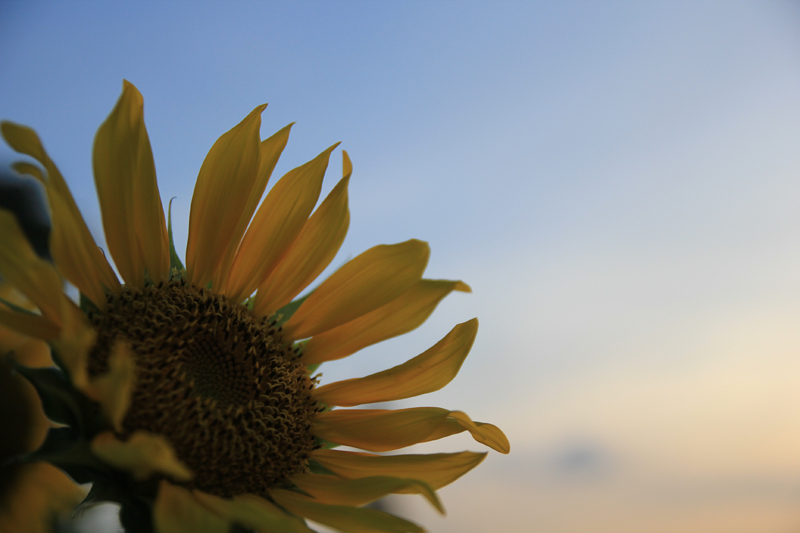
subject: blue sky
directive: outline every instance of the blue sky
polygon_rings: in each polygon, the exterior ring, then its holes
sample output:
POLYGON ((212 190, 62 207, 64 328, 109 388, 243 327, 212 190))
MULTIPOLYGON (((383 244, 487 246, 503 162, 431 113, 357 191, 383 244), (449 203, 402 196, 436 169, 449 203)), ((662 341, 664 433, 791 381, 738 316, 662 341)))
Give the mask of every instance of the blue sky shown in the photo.
MULTIPOLYGON (((337 140, 353 159, 350 232, 336 265, 373 245, 419 237, 432 243, 428 277, 466 280, 475 293, 452 295, 421 330, 324 368, 326 380, 369 374, 422 352, 457 323, 478 315, 482 325, 477 342, 458 379, 445 390, 407 403, 463 409, 475 418, 500 424, 513 442, 509 457, 492 456, 480 469, 442 493, 450 516, 442 522, 405 498, 396 503, 436 531, 487 531, 496 519, 509 531, 537 523, 547 531, 657 531, 753 531, 784 531, 800 524, 795 505, 800 488, 800 401, 791 378, 800 371, 800 283, 796 272, 800 251, 800 9, 790 2, 70 2, 7 2, 0 6, 0 116, 35 127, 61 169, 98 240, 103 236, 90 169, 93 134, 118 98, 123 77, 141 89, 163 200, 172 197, 177 242, 184 244, 194 178, 214 140, 264 101, 263 137, 297 121, 275 175, 303 163, 337 140)), ((425 449, 479 449, 476 444, 454 438, 425 449)), ((336 150, 325 190, 332 188, 341 163, 336 150)))

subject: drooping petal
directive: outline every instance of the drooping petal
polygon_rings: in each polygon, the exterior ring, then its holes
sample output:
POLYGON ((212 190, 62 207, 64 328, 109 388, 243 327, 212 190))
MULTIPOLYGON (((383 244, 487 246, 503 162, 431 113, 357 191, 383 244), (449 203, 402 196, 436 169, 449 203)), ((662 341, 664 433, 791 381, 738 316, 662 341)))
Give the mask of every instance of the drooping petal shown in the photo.
POLYGON ((373 509, 321 504, 301 495, 284 490, 274 489, 269 492, 278 504, 295 514, 348 533, 421 533, 425 531, 417 525, 392 515, 373 509))
POLYGON ((393 245, 380 245, 369 249, 341 267, 312 292, 284 327, 284 336, 289 339, 303 339, 331 329, 361 316, 395 299, 420 279, 428 261, 430 250, 427 243, 414 239, 393 245))
POLYGON ((211 148, 199 172, 192 199, 186 255, 186 268, 189 279, 195 286, 204 286, 211 280, 225 253, 239 222, 241 213, 248 204, 258 174, 260 162, 260 144, 259 131, 261 123, 260 115, 266 107, 265 103, 255 108, 243 121, 220 137, 211 148))
POLYGON ((156 533, 230 533, 230 522, 202 505, 189 490, 173 485, 166 481, 161 481, 155 503, 153 507, 153 523, 156 533))
MULTIPOLYGON (((96 296, 102 293, 102 285, 114 292, 120 291, 120 284, 104 255, 96 245, 64 180, 56 166, 49 157, 36 133, 30 128, 10 122, 1 122, 0 128, 4 137, 11 147, 18 152, 36 159, 45 169, 47 173, 46 187, 51 213, 50 251, 61 272, 102 310, 105 306, 105 298, 96 296)), ((35 172, 31 175, 41 177, 41 173, 35 172)))
POLYGON ((267 139, 263 140, 260 145, 259 169, 247 199, 247 203, 242 212, 236 227, 231 237, 224 255, 212 279, 212 286, 222 288, 230 272, 230 268, 243 235, 263 194, 267 184, 282 152, 288 141, 292 123, 282 129, 267 139))
POLYGON ((434 490, 426 483, 418 480, 384 476, 373 476, 356 479, 342 479, 337 476, 309 474, 297 474, 289 480, 307 494, 311 496, 321 503, 359 507, 372 502, 392 493, 413 493, 423 495, 442 515, 444 511, 441 503, 434 490))
POLYGON ((467 452, 412 455, 395 455, 387 456, 340 450, 320 449, 312 452, 312 458, 324 467, 340 476, 355 479, 372 476, 388 476, 414 479, 423 481, 436 490, 451 483, 481 463, 487 454, 483 453, 467 452))
POLYGON ((508 453, 510 447, 507 439, 500 429, 490 424, 471 421, 467 415, 462 412, 430 407, 422 407, 396 410, 379 410, 375 409, 353 410, 334 410, 319 414, 313 429, 314 434, 327 441, 377 452, 389 451, 420 443, 434 440, 465 431, 469 431, 476 440, 502 453, 508 453))
MULTIPOLYGON (((253 311, 257 316, 268 316, 288 303, 312 282, 332 261, 339 249, 347 233, 350 219, 347 190, 350 175, 346 174, 331 192, 307 222, 284 258, 266 280, 261 284, 256 295, 253 311)), ((349 161, 347 154, 343 151, 345 161, 349 161)))
POLYGON ((397 298, 367 314, 311 338, 303 348, 303 359, 306 364, 315 364, 346 357, 366 347, 413 330, 422 324, 430 315, 441 300, 453 291, 471 292, 469 286, 459 281, 433 280, 422 279, 410 287, 397 298))
POLYGON ((94 176, 109 250, 123 279, 131 286, 142 287, 145 283, 145 269, 152 281, 157 282, 169 279, 169 248, 163 209, 157 185, 155 166, 143 115, 143 98, 137 89, 128 81, 124 81, 122 94, 111 113, 99 128, 95 138, 93 153, 94 176))
POLYGON ((393 368, 362 378, 350 379, 329 384, 315 389, 312 393, 319 402, 332 406, 354 406, 364 404, 391 401, 408 398, 435 391, 444 387, 455 377, 471 348, 477 333, 478 325, 477 318, 455 326, 450 333, 430 349, 406 362, 393 368))
POLYGON ((239 247, 226 283, 222 289, 223 293, 233 301, 240 301, 250 295, 267 277, 286 253, 301 231, 318 200, 331 151, 339 144, 337 143, 324 151, 314 159, 290 171, 275 184, 256 213, 239 247))
POLYGON ((193 491, 194 498, 201 504, 216 515, 230 522, 234 522, 257 531, 295 533, 314 533, 311 529, 306 526, 303 520, 288 514, 272 503, 260 497, 250 494, 236 496, 231 499, 225 499, 198 491, 193 491))
POLYGON ((163 436, 149 433, 144 431, 137 431, 125 442, 119 440, 110 432, 103 432, 97 435, 90 444, 92 452, 100 459, 113 467, 131 472, 132 476, 138 480, 145 480, 157 473, 167 475, 179 481, 188 481, 192 477, 189 469, 177 459, 171 445, 163 436))
POLYGON ((465 431, 469 431, 475 440, 501 453, 506 454, 510 453, 510 444, 507 438, 499 428, 491 424, 472 421, 467 414, 460 411, 452 411, 444 424, 443 424, 433 433, 422 442, 431 441, 439 439, 447 436, 465 431))
POLYGON ((130 398, 135 382, 135 374, 136 368, 134 359, 128 344, 119 340, 113 348, 108 360, 108 372, 90 381, 86 392, 88 396, 98 402, 103 412, 117 431, 121 431, 121 425, 130 403, 130 398))
POLYGON ((13 214, 5 210, 0 210, 0 240, 3 244, 0 248, 0 273, 9 283, 20 291, 41 310, 42 314, 53 323, 59 326, 62 322, 61 307, 64 298, 61 279, 52 265, 35 254, 13 214))

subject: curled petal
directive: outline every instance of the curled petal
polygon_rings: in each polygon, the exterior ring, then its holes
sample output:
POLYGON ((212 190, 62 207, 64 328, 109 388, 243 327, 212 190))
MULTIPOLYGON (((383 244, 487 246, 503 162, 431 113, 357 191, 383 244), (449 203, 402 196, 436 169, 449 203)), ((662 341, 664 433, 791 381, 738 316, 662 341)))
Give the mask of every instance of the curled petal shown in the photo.
POLYGON ((319 414, 313 431, 318 437, 331 442, 377 452, 390 451, 422 442, 434 440, 465 431, 469 431, 476 440, 502 453, 508 453, 509 449, 508 441, 499 429, 492 425, 472 421, 462 412, 430 407, 395 410, 335 410, 319 414))

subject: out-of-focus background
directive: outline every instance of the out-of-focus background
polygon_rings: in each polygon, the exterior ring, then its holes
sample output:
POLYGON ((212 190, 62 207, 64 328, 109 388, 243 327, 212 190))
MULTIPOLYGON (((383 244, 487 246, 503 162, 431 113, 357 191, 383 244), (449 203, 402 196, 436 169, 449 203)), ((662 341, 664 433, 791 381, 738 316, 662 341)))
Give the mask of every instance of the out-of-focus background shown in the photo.
MULTIPOLYGON (((145 96, 145 114, 164 202, 173 197, 173 218, 179 250, 184 248, 194 178, 212 142, 264 101, 263 137, 296 120, 276 177, 340 140, 353 159, 350 233, 334 266, 371 246, 415 237, 429 241, 433 250, 427 276, 466 280, 475 293, 451 295, 420 330, 323 367, 324 382, 373 373, 422 352, 457 324, 478 315, 481 325, 477 342, 456 381, 440 392, 402 403, 459 409, 504 428, 513 446, 508 457, 492 452, 482 466, 441 493, 449 515, 444 519, 414 497, 392 497, 392 508, 436 532, 790 532, 800 530, 800 161, 800 6, 789 2, 221 2, 58 2, 9 0, 0 4, 0 117, 35 127, 62 171, 99 243, 104 240, 90 168, 93 135, 120 95, 122 78, 132 81, 145 96)), ((427 451, 482 450, 482 446, 461 435, 416 448, 427 451)), ((340 175, 340 150, 336 150, 324 193, 340 175)), ((3 147, 2 162, 13 160, 3 147)))

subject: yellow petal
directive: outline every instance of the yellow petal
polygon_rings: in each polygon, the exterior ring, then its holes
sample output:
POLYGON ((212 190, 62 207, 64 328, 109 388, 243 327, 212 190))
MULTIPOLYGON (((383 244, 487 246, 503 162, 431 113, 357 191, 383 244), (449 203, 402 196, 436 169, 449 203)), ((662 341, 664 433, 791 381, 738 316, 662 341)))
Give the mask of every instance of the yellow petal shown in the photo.
POLYGON ((145 268, 151 280, 157 282, 169 279, 169 257, 168 240, 162 204, 158 190, 152 152, 143 117, 143 97, 131 83, 124 81, 122 94, 111 113, 99 128, 95 138, 93 153, 94 176, 109 250, 122 277, 130 285, 141 288, 145 282, 145 268))
POLYGON ((60 329, 55 323, 46 317, 39 315, 32 315, 16 311, 10 310, 0 306, 0 324, 19 334, 43 340, 52 340, 58 337, 60 329))
POLYGON ((256 295, 253 311, 257 316, 268 316, 288 303, 314 280, 332 261, 339 249, 346 235, 350 220, 347 189, 350 176, 345 176, 335 187, 308 221, 282 261, 261 285, 256 295))
POLYGON ((307 364, 315 364, 346 357, 368 346, 411 331, 421 325, 430 315, 442 299, 453 291, 471 292, 470 287, 460 281, 430 280, 423 279, 413 285, 397 298, 367 314, 311 338, 303 348, 303 361, 307 364))
POLYGON ((255 495, 244 495, 236 496, 231 499, 225 499, 198 491, 193 491, 194 498, 207 509, 219 517, 257 531, 295 533, 314 533, 311 529, 306 526, 303 520, 288 514, 272 503, 255 495))
POLYGON ((52 341, 53 347, 59 358, 59 362, 68 373, 71 381, 76 387, 83 390, 88 385, 88 357, 89 351, 94 344, 96 334, 83 312, 73 303, 67 300, 62 307, 63 323, 58 337, 52 341))
POLYGON ((153 507, 153 523, 156 533, 229 533, 230 523, 229 521, 204 507, 193 495, 190 491, 181 487, 172 485, 166 481, 161 481, 155 503, 153 507))
POLYGON ((478 323, 477 318, 455 326, 450 333, 430 349, 401 365, 363 378, 350 379, 319 387, 312 392, 319 402, 332 406, 353 406, 363 404, 391 401, 408 398, 435 391, 444 387, 455 377, 471 348, 477 333, 478 323))
MULTIPOLYGON (((88 280, 97 280, 115 293, 121 289, 117 278, 101 251, 97 247, 63 178, 55 165, 49 157, 36 133, 30 128, 10 122, 1 122, 0 128, 4 137, 11 147, 18 152, 33 157, 44 167, 47 173, 47 193, 51 211, 51 223, 50 248, 52 256, 63 274, 84 293, 91 297, 96 291, 84 288, 88 280), (55 205, 61 199, 59 208, 55 205)), ((103 297, 99 301, 93 300, 102 310, 106 304, 103 297)))
POLYGON ((3 244, 0 248, 0 274, 13 286, 19 290, 34 304, 39 308, 44 316, 56 325, 61 325, 61 306, 64 297, 62 287, 61 278, 51 264, 40 258, 35 254, 13 214, 5 210, 0 210, 0 240, 3 244))
POLYGON ((108 276, 99 276, 96 259, 98 253, 107 267, 108 265, 93 240, 85 241, 74 237, 79 234, 75 219, 69 216, 67 203, 56 190, 49 188, 48 193, 49 203, 53 221, 50 239, 50 247, 51 253, 62 274, 101 310, 105 310, 107 302, 103 285, 109 283, 108 288, 117 293, 121 287, 113 272, 108 276))
POLYGON ((262 105, 255 108, 243 121, 220 137, 211 148, 199 172, 192 199, 186 257, 187 276, 195 286, 204 286, 211 280, 225 253, 240 220, 241 213, 248 204, 253 186, 258 177, 260 154, 260 142, 259 133, 261 122, 260 115, 267 105, 262 105))
POLYGON ((240 301, 247 297, 264 281, 284 255, 301 231, 318 200, 324 175, 327 167, 331 151, 339 144, 337 143, 324 151, 314 159, 290 171, 275 184, 259 208, 242 240, 223 291, 232 301, 240 301))
POLYGON ((460 411, 451 411, 445 423, 427 438, 423 442, 435 440, 467 430, 475 440, 501 453, 506 454, 510 452, 510 443, 502 431, 494 425, 486 423, 472 421, 466 414, 460 411))
POLYGON ((441 513, 445 513, 441 503, 433 489, 427 483, 417 480, 383 476, 373 476, 356 479, 342 479, 335 476, 310 474, 297 474, 289 480, 303 491, 321 503, 359 507, 372 502, 392 493, 410 493, 421 494, 441 513))
POLYGON ((108 372, 92 380, 86 391, 87 395, 99 403, 102 410, 116 431, 121 431, 121 425, 130 403, 130 397, 135 384, 136 365, 129 345, 119 340, 114 346, 108 361, 108 372))
POLYGON ((54 520, 59 516, 66 517, 85 496, 85 491, 75 484, 60 470, 48 464, 42 463, 22 465, 12 486, 6 489, 4 501, 0 503, 0 532, 51 533, 54 520))
POLYGON ((328 330, 361 316, 395 299, 413 284, 420 280, 428 260, 430 251, 427 243, 415 239, 393 245, 381 245, 373 247, 347 263, 334 273, 312 292, 284 327, 285 338, 296 340, 306 338, 328 330))
POLYGON ((389 451, 409 446, 413 444, 435 440, 468 430, 474 439, 502 453, 509 453, 510 446, 504 434, 494 425, 473 421, 463 412, 430 407, 422 407, 397 410, 334 410, 319 414, 313 430, 314 434, 323 439, 331 442, 377 452, 389 451))
POLYGON ((242 212, 236 227, 231 237, 224 255, 212 279, 212 286, 221 289, 226 281, 237 250, 243 235, 263 194, 268 182, 280 156, 288 141, 292 123, 260 143, 259 169, 247 199, 247 203, 242 212))
POLYGON ((19 162, 14 162, 11 166, 14 170, 20 174, 33 176, 38 181, 43 184, 45 184, 46 180, 40 168, 28 162, 21 161, 19 162))
POLYGON ((320 449, 312 452, 312 458, 324 467, 342 477, 357 479, 372 476, 388 476, 414 479, 423 481, 436 490, 451 483, 481 463, 487 454, 483 453, 467 452, 420 455, 396 455, 386 456, 340 450, 320 449))
POLYGON ((425 531, 417 525, 392 515, 376 510, 321 504, 301 495, 284 490, 274 489, 269 493, 278 504, 295 514, 348 533, 421 533, 425 531))
POLYGON ((164 474, 180 481, 188 481, 191 477, 191 472, 176 457, 171 445, 163 436, 149 433, 144 431, 137 431, 125 442, 120 441, 110 431, 98 434, 92 441, 90 446, 93 453, 104 462, 118 469, 129 471, 135 479, 140 480, 148 479, 154 474, 164 474))
POLYGON ((377 452, 389 451, 401 448, 424 441, 440 427, 447 419, 449 411, 440 408, 425 407, 396 410, 334 410, 318 414, 313 430, 314 434, 323 439, 331 442, 377 452))

